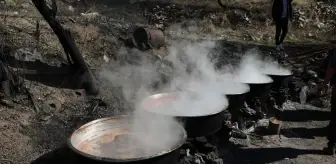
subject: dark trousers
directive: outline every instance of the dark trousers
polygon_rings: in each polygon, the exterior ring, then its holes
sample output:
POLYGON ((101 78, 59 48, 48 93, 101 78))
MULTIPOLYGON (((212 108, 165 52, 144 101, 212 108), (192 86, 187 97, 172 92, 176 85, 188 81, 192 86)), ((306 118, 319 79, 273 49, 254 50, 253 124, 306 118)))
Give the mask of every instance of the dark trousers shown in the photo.
POLYGON ((336 85, 334 85, 332 90, 331 105, 331 116, 329 124, 328 137, 329 143, 328 141, 328 146, 336 146, 336 85))
POLYGON ((288 30, 288 18, 283 18, 279 19, 275 21, 276 29, 276 33, 275 37, 276 45, 278 45, 282 44, 287 34, 288 30))

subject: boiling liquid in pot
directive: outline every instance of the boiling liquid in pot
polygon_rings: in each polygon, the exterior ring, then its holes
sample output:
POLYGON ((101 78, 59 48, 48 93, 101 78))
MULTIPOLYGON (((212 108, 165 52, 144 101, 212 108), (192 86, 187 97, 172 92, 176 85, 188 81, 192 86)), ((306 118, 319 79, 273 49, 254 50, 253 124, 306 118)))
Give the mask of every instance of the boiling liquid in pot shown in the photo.
MULTIPOLYGON (((79 147, 79 149, 88 154, 89 154, 101 157, 106 157, 114 159, 128 159, 141 158, 151 156, 159 153, 164 151, 166 151, 158 148, 153 148, 147 145, 147 142, 150 142, 151 137, 139 139, 138 137, 124 130, 123 134, 119 134, 117 135, 113 134, 109 134, 99 137, 88 142, 82 143, 79 147)), ((161 143, 156 143, 159 144, 161 143)))

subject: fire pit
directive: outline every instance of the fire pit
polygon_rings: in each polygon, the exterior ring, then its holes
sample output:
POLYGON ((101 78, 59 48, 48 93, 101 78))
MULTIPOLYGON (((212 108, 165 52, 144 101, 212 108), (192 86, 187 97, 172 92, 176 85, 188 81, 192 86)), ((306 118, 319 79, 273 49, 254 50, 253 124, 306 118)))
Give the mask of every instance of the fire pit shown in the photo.
MULTIPOLYGON (((246 95, 250 90, 249 86, 246 84, 235 82, 231 82, 225 81, 227 82, 223 82, 219 83, 222 87, 226 96, 227 97, 229 102, 228 111, 230 112, 231 116, 230 122, 238 122, 239 129, 240 127, 241 129, 243 125, 244 127, 244 122, 243 117, 245 114, 239 109, 243 108, 245 101, 246 95)), ((230 137, 230 134, 231 130, 228 126, 224 125, 223 125, 216 135, 222 139, 224 143, 228 141, 230 137)))
POLYGON ((270 77, 264 74, 258 73, 254 73, 255 77, 252 77, 253 73, 250 75, 251 77, 243 77, 238 81, 240 82, 248 84, 250 88, 250 90, 246 95, 246 101, 248 105, 257 111, 258 119, 264 117, 262 113, 267 111, 266 102, 269 90, 273 81, 270 77))
POLYGON ((286 101, 287 97, 288 93, 287 95, 288 81, 289 81, 292 74, 292 73, 290 70, 283 67, 277 62, 275 61, 270 61, 268 62, 264 62, 261 67, 261 72, 267 75, 272 78, 273 82, 271 86, 271 95, 277 97, 274 97, 277 102, 276 101, 276 105, 281 106, 286 101))
POLYGON ((178 163, 179 154, 179 150, 186 140, 186 133, 182 126, 176 122, 174 126, 179 135, 178 140, 174 140, 174 145, 166 148, 158 147, 152 147, 147 145, 145 140, 151 140, 151 137, 155 137, 155 135, 147 134, 142 138, 136 137, 137 134, 131 130, 132 118, 134 117, 126 116, 115 116, 117 117, 112 117, 95 120, 82 126, 73 133, 69 141, 69 147, 78 154, 87 159, 87 161, 92 161, 95 163, 99 162, 118 163, 132 163, 157 164, 170 163, 174 164, 178 163))
POLYGON ((221 127, 223 122, 223 111, 227 108, 228 104, 227 100, 223 98, 218 100, 215 104, 202 104, 199 105, 205 108, 203 109, 192 109, 195 108, 200 108, 196 106, 200 102, 199 98, 199 94, 192 92, 181 92, 177 93, 164 93, 153 95, 145 99, 141 104, 141 108, 146 111, 153 114, 163 115, 167 115, 175 117, 181 120, 184 124, 186 130, 189 137, 207 136, 213 134, 218 131, 221 127))
POLYGON ((240 109, 244 107, 244 104, 246 100, 246 96, 250 89, 249 85, 241 83, 234 82, 226 84, 224 82, 223 86, 229 86, 226 88, 224 88, 224 91, 229 101, 229 105, 228 109, 230 112, 232 117, 231 121, 234 122, 238 122, 238 126, 241 128, 242 125, 243 127, 242 118, 239 116, 244 116, 245 113, 242 113, 242 111, 240 109))
MULTIPOLYGON (((287 74, 277 74, 279 75, 272 74, 268 74, 273 80, 274 81, 271 87, 271 90, 275 92, 277 93, 275 94, 287 95, 286 90, 288 90, 288 84, 291 79, 292 75, 290 72, 287 74)), ((278 105, 282 104, 283 103, 279 103, 278 105)), ((280 98, 275 98, 278 99, 282 99, 280 98)))

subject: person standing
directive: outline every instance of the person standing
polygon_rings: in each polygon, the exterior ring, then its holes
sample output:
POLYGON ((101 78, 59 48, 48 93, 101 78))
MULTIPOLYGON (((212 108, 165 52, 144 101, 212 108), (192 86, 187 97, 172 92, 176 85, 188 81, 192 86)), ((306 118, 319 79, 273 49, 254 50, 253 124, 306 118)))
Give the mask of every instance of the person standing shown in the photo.
POLYGON ((275 23, 276 29, 275 39, 276 45, 276 50, 281 51, 279 50, 284 50, 283 43, 288 31, 288 24, 289 20, 292 20, 293 16, 292 1, 294 0, 274 0, 272 10, 272 14, 273 22, 275 23))
POLYGON ((330 50, 328 55, 329 59, 329 63, 325 76, 323 83, 317 88, 321 91, 322 91, 326 89, 329 83, 332 87, 331 106, 331 112, 329 125, 328 130, 328 137, 327 135, 328 142, 327 147, 323 149, 324 152, 329 155, 333 155, 335 153, 336 149, 336 78, 336 41, 332 41, 333 48, 330 50))

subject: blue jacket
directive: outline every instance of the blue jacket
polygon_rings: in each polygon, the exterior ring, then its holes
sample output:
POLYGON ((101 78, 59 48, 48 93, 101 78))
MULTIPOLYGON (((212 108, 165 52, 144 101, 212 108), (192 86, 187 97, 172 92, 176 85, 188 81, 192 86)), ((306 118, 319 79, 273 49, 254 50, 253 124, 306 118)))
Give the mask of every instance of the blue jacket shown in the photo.
MULTIPOLYGON (((272 10, 272 17, 274 21, 276 21, 280 19, 281 19, 283 10, 283 0, 274 0, 272 10)), ((288 10, 287 15, 288 13, 287 18, 289 18, 291 21, 293 17, 293 11, 292 4, 293 0, 288 0, 288 10)))

